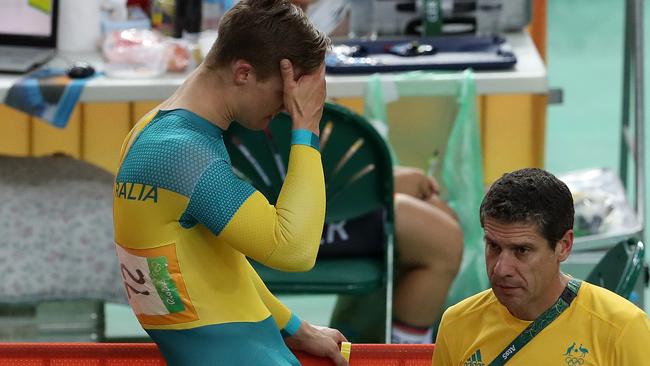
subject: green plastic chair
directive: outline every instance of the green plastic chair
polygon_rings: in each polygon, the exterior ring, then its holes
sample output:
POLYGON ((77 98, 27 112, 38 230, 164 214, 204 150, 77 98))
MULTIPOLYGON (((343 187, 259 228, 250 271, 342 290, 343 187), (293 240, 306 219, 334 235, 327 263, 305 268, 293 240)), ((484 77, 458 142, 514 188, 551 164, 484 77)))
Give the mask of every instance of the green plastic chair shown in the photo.
POLYGON ((609 249, 607 253, 594 268, 587 278, 586 281, 610 290, 625 298, 629 298, 632 293, 639 276, 642 272, 645 249, 643 242, 633 239, 628 239, 609 249))
MULTIPOLYGON (((352 219, 379 210, 384 210, 383 237, 383 255, 377 256, 346 258, 318 258, 314 269, 303 273, 290 273, 274 270, 253 261, 254 266, 270 290, 275 293, 314 294, 333 293, 341 295, 363 296, 367 294, 381 292, 384 304, 380 306, 385 322, 382 330, 386 343, 390 338, 392 319, 393 245, 394 222, 393 201, 393 178, 390 154, 383 139, 364 118, 340 106, 326 103, 320 125, 321 152, 326 185, 326 223, 352 219)), ((287 114, 281 114, 274 119, 266 131, 252 131, 234 123, 223 136, 236 173, 263 193, 271 203, 276 203, 286 171, 290 148, 291 132, 291 120, 287 114)))

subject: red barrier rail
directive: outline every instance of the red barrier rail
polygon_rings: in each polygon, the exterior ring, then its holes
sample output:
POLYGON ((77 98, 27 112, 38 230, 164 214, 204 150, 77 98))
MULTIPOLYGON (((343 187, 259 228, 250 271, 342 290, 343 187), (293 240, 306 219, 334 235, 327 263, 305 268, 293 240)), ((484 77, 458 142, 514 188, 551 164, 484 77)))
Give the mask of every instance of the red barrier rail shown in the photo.
MULTIPOLYGON (((0 366, 166 366, 155 344, 151 343, 0 343, 0 366)), ((434 345, 397 345, 375 344, 353 344, 350 357, 350 366, 431 366, 434 345)), ((303 366, 332 366, 329 360, 301 353, 297 353, 298 358, 303 366)))

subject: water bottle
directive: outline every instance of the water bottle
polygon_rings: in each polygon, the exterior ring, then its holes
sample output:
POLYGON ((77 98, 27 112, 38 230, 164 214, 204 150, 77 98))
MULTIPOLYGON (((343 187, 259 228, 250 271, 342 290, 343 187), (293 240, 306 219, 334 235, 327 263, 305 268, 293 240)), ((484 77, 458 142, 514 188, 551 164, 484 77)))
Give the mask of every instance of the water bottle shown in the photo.
POLYGON ((425 36, 434 36, 438 35, 442 33, 442 10, 440 4, 440 0, 424 0, 423 7, 423 30, 422 34, 425 36))
POLYGON ((151 18, 152 28, 168 36, 172 36, 174 32, 175 12, 176 7, 175 0, 153 0, 151 3, 151 18))
POLYGON ((478 36, 491 36, 497 33, 499 29, 502 6, 502 0, 477 0, 476 32, 478 36))
POLYGON ((100 16, 100 0, 62 0, 59 5, 60 15, 58 26, 57 44, 59 49, 64 51, 79 52, 84 52, 93 51, 97 48, 97 44, 101 37, 100 16))
POLYGON ((377 28, 375 4, 375 0, 349 0, 350 6, 350 20, 348 37, 358 39, 360 38, 373 40, 377 38, 377 28))
POLYGON ((202 21, 201 30, 216 30, 223 12, 221 2, 218 0, 203 0, 202 5, 202 21))

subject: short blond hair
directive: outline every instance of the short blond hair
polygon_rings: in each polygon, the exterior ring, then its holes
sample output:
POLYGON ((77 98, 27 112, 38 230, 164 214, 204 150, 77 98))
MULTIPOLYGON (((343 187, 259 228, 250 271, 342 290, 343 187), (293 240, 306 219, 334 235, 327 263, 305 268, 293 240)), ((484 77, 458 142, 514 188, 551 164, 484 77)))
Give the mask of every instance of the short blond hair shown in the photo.
POLYGON ((223 16, 218 31, 218 39, 213 45, 206 57, 205 64, 209 69, 215 69, 227 66, 232 62, 239 59, 243 59, 251 63, 258 78, 265 79, 273 75, 279 75, 279 64, 282 59, 289 59, 295 67, 305 73, 310 73, 314 71, 322 64, 326 52, 330 45, 330 39, 314 27, 302 11, 288 0, 243 0, 238 3, 223 16))

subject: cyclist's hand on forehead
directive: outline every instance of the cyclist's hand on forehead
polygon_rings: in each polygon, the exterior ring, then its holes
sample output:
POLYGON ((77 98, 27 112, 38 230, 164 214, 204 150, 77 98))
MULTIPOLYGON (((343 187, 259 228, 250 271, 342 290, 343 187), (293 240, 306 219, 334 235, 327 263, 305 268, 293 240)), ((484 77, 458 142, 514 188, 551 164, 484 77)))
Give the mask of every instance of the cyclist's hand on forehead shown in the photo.
POLYGON ((326 94, 325 75, 325 66, 323 62, 319 68, 312 73, 307 74, 301 73, 296 70, 288 59, 283 59, 280 63, 281 72, 284 88, 284 104, 285 108, 292 118, 294 129, 304 129, 309 130, 318 135, 319 133, 319 125, 322 114, 326 94))

